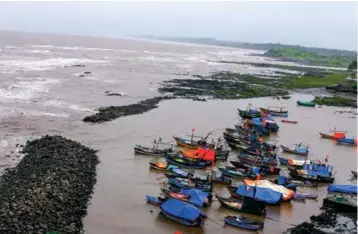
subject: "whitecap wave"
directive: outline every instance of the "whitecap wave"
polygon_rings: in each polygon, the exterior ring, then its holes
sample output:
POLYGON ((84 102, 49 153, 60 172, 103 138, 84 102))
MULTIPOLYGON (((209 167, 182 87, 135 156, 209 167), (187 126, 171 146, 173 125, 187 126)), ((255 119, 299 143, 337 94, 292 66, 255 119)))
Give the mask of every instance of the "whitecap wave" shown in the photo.
POLYGON ((63 58, 59 57, 61 58, 55 58, 39 60, 23 60, 19 59, 15 60, 0 60, 0 70, 7 71, 15 71, 19 70, 24 71, 41 71, 52 70, 60 67, 69 66, 77 64, 96 63, 106 63, 106 61, 102 60, 96 60, 77 58, 63 58))
POLYGON ((88 108, 87 108, 79 106, 80 105, 68 103, 60 100, 58 100, 52 99, 54 100, 49 100, 44 103, 44 106, 50 106, 60 108, 68 109, 76 111, 90 112, 93 110, 88 108))
POLYGON ((37 79, 19 78, 18 76, 17 80, 21 80, 18 82, 10 85, 6 88, 4 88, 0 89, 0 99, 17 100, 28 100, 39 95, 40 94, 49 92, 49 87, 60 82, 59 80, 53 79, 35 78, 37 79))
POLYGON ((86 47, 76 47, 62 46, 44 45, 34 45, 31 47, 36 48, 46 48, 51 49, 68 50, 81 50, 98 51, 117 51, 114 49, 104 48, 86 47))

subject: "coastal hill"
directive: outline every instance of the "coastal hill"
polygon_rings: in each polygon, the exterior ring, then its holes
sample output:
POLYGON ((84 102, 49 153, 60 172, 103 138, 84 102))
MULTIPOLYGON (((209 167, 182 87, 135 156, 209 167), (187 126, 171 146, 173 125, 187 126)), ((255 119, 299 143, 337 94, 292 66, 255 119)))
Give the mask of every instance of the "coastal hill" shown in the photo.
POLYGON ((277 43, 259 43, 237 42, 233 41, 217 40, 213 38, 201 38, 179 37, 167 37, 145 36, 140 36, 140 38, 179 42, 198 44, 220 46, 238 48, 243 48, 268 51, 264 55, 269 57, 273 57, 282 60, 299 62, 307 64, 315 65, 328 66, 347 67, 349 63, 357 57, 357 51, 353 51, 312 47, 307 47, 296 45, 289 45, 277 43))

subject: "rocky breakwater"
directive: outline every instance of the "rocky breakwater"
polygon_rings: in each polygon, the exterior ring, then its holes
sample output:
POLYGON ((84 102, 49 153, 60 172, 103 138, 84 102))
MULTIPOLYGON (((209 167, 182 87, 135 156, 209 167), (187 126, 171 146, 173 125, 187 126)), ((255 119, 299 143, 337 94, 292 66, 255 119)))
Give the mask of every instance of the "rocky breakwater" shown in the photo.
POLYGON ((6 234, 19 233, 47 233, 51 232, 60 233, 81 233, 83 230, 82 218, 86 215, 86 209, 96 182, 96 166, 98 162, 96 151, 88 148, 76 142, 60 136, 45 136, 39 139, 27 142, 22 151, 24 156, 17 166, 6 170, 0 179, 0 233, 6 234))
POLYGON ((151 110, 158 107, 158 103, 162 101, 163 100, 173 99, 176 97, 162 96, 160 97, 156 97, 147 99, 138 103, 129 105, 121 106, 115 106, 103 107, 99 108, 98 113, 88 116, 87 116, 82 120, 85 122, 99 123, 113 120, 124 116, 141 114, 151 110))
POLYGON ((315 215, 310 217, 311 222, 304 222, 300 224, 293 228, 287 230, 284 234, 306 234, 310 233, 319 234, 331 234, 338 233, 345 234, 356 233, 357 227, 357 222, 356 217, 345 216, 345 215, 338 213, 333 209, 329 208, 327 209, 325 208, 322 213, 316 216, 315 215))

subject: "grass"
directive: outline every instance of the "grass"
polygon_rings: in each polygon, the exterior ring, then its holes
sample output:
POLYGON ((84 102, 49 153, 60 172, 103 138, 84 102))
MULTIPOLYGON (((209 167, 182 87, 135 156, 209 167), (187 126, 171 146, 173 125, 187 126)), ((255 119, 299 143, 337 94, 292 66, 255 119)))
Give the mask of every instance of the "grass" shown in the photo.
POLYGON ((289 59, 293 59, 304 62, 308 62, 312 64, 318 65, 329 66, 346 67, 351 63, 352 59, 355 59, 353 57, 345 56, 326 56, 317 54, 312 52, 308 52, 303 50, 299 48, 274 48, 265 53, 265 55, 273 57, 279 57, 289 59))
POLYGON ((314 97, 316 98, 312 101, 315 103, 321 105, 333 106, 352 107, 357 107, 357 104, 355 99, 343 97, 333 96, 335 97, 314 97))
POLYGON ((347 79, 346 78, 348 74, 349 73, 343 72, 339 73, 329 74, 322 77, 306 76, 301 77, 294 79, 292 83, 288 81, 288 85, 292 88, 298 89, 317 88, 333 85, 341 83, 347 83, 347 79))

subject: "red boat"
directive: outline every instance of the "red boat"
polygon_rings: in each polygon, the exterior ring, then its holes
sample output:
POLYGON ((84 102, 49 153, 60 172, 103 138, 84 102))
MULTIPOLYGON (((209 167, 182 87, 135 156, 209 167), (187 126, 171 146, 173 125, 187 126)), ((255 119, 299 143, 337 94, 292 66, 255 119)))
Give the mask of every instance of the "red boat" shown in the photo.
POLYGON ((298 122, 299 121, 285 120, 281 120, 281 122, 288 123, 297 124, 298 122))

